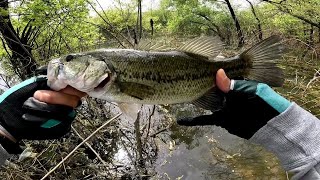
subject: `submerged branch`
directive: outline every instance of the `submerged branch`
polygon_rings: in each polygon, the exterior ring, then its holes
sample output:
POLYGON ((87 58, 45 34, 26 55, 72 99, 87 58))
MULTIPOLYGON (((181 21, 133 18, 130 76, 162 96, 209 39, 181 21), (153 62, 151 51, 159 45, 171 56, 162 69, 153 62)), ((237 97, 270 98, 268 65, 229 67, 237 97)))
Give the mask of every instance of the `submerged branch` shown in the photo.
POLYGON ((141 160, 143 159, 142 154, 142 144, 141 140, 140 125, 140 118, 141 110, 137 115, 137 117, 134 123, 135 132, 136 142, 138 154, 138 159, 141 160))

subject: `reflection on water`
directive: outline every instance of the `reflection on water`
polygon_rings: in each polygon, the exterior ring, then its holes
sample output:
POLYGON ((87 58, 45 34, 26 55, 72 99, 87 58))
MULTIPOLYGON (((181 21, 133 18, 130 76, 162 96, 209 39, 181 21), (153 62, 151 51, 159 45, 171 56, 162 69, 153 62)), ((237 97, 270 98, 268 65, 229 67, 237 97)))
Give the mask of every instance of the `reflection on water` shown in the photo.
MULTIPOLYGON (((136 175, 137 179, 195 179, 199 180, 204 179, 286 179, 285 173, 280 166, 276 158, 271 154, 266 152, 260 147, 253 145, 242 139, 232 135, 222 128, 214 126, 198 127, 186 127, 178 126, 175 122, 175 118, 179 117, 194 116, 207 113, 190 105, 176 105, 174 106, 157 108, 150 122, 151 126, 149 134, 156 134, 154 138, 146 137, 146 121, 140 121, 142 133, 141 138, 144 143, 143 150, 143 163, 133 163, 131 158, 138 158, 137 153, 133 142, 128 142, 134 139, 134 134, 121 143, 117 143, 118 150, 114 157, 115 162, 126 165, 131 164, 131 169, 145 169, 145 171, 139 171, 140 175, 136 175), (132 148, 127 147, 132 143, 132 148)), ((118 126, 124 130, 129 130, 132 123, 128 119, 123 117, 118 126)), ((148 117, 150 107, 145 106, 143 111, 145 115, 142 119, 148 117)), ((114 111, 118 111, 116 107, 114 111)))

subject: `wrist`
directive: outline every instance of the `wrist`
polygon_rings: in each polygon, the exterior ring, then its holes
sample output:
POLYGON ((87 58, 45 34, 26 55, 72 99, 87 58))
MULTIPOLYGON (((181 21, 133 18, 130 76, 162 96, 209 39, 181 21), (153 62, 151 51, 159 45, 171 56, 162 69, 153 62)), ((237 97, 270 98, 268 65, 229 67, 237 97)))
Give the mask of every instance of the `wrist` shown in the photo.
POLYGON ((14 143, 17 143, 17 140, 7 131, 0 125, 0 136, 2 136, 6 138, 14 143))
POLYGON ((19 145, 17 139, 14 138, 4 127, 0 125, 0 143, 3 148, 10 154, 18 154, 22 153, 22 150, 19 145))
POLYGON ((284 112, 289 107, 291 103, 286 99, 277 93, 270 87, 268 85, 259 83, 257 87, 257 89, 256 94, 268 104, 280 113, 284 112))
POLYGON ((262 83, 259 83, 255 81, 237 80, 231 80, 230 86, 230 90, 232 90, 236 92, 239 92, 250 95, 255 96, 255 95, 262 99, 262 100, 274 109, 279 113, 283 112, 289 107, 291 103, 286 99, 274 91, 271 87, 266 84, 262 83))

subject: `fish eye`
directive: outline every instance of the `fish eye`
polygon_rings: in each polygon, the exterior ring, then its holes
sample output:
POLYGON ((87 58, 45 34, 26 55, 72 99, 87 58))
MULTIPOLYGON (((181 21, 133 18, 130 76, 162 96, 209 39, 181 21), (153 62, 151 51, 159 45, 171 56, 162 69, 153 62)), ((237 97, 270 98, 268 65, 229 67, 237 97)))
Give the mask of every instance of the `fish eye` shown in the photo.
POLYGON ((67 63, 68 62, 72 60, 73 58, 74 60, 74 56, 72 55, 67 55, 66 58, 67 63))

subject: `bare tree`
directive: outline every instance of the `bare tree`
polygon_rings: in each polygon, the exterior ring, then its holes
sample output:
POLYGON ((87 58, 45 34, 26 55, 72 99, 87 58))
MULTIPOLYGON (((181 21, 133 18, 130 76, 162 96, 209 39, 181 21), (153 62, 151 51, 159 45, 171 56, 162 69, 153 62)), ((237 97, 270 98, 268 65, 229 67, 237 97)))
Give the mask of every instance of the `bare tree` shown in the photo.
POLYGON ((135 37, 135 39, 136 37, 135 42, 139 42, 140 38, 141 40, 142 34, 142 0, 138 0, 138 10, 137 17, 136 32, 139 34, 135 37))
MULTIPOLYGON (((208 28, 217 34, 221 39, 222 40, 224 41, 225 39, 225 37, 221 31, 220 27, 216 24, 214 23, 212 19, 205 14, 201 13, 197 13, 195 14, 199 16, 208 22, 209 24, 206 26, 210 27, 208 28)), ((202 24, 200 25, 205 25, 204 23, 198 22, 194 22, 194 21, 191 23, 202 24)))
POLYGON ((262 31, 261 22, 256 13, 253 5, 249 0, 246 0, 250 5, 252 13, 257 21, 258 25, 258 34, 259 32, 258 36, 261 41, 263 39, 263 35, 262 31))
POLYGON ((244 44, 244 38, 242 30, 240 24, 234 11, 229 0, 225 0, 226 3, 228 8, 233 20, 234 20, 236 29, 237 30, 238 42, 238 47, 242 47, 244 44))
POLYGON ((37 27, 32 26, 32 18, 23 29, 21 33, 20 33, 19 29, 15 29, 12 24, 9 13, 9 0, 2 0, 0 3, 0 10, 6 13, 0 13, 0 32, 2 36, 1 40, 3 45, 7 52, 9 56, 10 63, 12 64, 13 69, 18 76, 23 80, 30 76, 32 76, 34 71, 36 68, 37 64, 33 57, 31 52, 33 43, 38 33, 37 27), (11 53, 6 49, 7 47, 10 49, 11 53))

